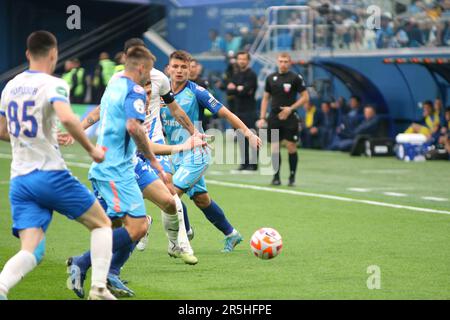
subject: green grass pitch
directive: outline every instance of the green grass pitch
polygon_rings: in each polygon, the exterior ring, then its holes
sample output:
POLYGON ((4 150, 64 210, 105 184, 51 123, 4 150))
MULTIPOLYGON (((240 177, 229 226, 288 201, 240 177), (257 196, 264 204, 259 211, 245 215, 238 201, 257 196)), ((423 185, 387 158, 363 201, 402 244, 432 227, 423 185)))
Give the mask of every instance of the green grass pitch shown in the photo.
MULTIPOLYGON (((221 205, 232 224, 244 235, 244 241, 230 254, 221 253, 223 235, 211 225, 189 199, 184 198, 189 210, 190 219, 196 233, 192 243, 200 262, 195 266, 185 265, 179 260, 169 258, 166 252, 167 244, 161 223, 160 213, 153 204, 147 203, 148 212, 155 218, 148 247, 144 252, 135 251, 122 272, 122 276, 136 293, 136 299, 412 299, 450 299, 450 214, 424 212, 291 194, 277 193, 264 190, 248 190, 209 183, 208 188, 213 199, 221 205), (254 231, 264 226, 276 228, 283 237, 284 245, 281 255, 270 261, 259 260, 251 254, 249 240, 254 231), (368 267, 374 265, 380 268, 380 289, 368 289, 368 267)), ((405 163, 392 159, 350 158, 347 154, 301 150, 297 188, 283 186, 279 189, 337 196, 432 209, 450 212, 450 164, 445 162, 405 163), (433 201, 422 197, 442 198, 441 201, 433 201)), ((65 258, 85 251, 89 245, 89 234, 82 226, 56 213, 47 234, 47 247, 45 261, 10 292, 9 299, 78 299, 66 287, 65 258)), ((19 249, 19 241, 10 234, 11 220, 8 200, 10 151, 6 143, 0 145, 0 268, 19 249)), ((234 175, 229 172, 236 166, 214 165, 207 176, 209 180, 269 187, 270 177, 255 175, 234 175)), ((77 145, 64 150, 66 161, 89 163, 77 145)), ((71 170, 83 183, 87 184, 87 168, 70 166, 71 170)), ((287 184, 287 160, 284 161, 282 174, 283 182, 287 184)))

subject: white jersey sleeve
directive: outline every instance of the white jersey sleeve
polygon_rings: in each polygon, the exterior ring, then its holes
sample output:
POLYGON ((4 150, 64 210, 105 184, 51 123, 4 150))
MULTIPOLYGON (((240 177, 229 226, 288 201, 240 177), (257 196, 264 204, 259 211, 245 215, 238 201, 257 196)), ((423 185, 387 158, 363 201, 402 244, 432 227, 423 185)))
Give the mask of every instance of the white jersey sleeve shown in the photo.
POLYGON ((69 87, 63 80, 40 72, 25 71, 8 82, 2 94, 2 111, 5 107, 12 149, 11 178, 16 176, 25 175, 35 170, 47 171, 52 170, 67 170, 66 166, 60 152, 57 140, 57 118, 52 103, 56 101, 62 101, 69 102, 69 87))
POLYGON ((69 85, 64 81, 60 79, 52 77, 52 81, 49 81, 47 86, 46 87, 45 91, 47 98, 47 102, 51 103, 51 104, 56 101, 61 101, 66 103, 70 103, 69 99, 70 89, 69 85))
POLYGON ((171 88, 169 79, 164 73, 154 68, 150 72, 151 77, 151 81, 152 89, 149 107, 144 124, 149 136, 150 140, 154 142, 164 142, 164 138, 160 116, 161 100, 161 96, 163 96, 170 92, 171 88))
POLYGON ((6 105, 4 97, 3 97, 5 90, 1 92, 0 99, 0 115, 2 116, 6 116, 6 105))

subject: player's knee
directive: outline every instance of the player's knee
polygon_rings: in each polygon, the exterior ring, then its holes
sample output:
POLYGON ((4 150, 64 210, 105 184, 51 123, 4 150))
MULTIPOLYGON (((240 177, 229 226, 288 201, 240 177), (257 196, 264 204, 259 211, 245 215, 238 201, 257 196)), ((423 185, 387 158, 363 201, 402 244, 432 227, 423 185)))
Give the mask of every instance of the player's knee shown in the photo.
POLYGON ((128 232, 130 237, 133 241, 136 241, 140 239, 145 236, 146 232, 147 232, 148 224, 147 218, 143 218, 145 219, 139 219, 144 221, 135 222, 132 226, 128 226, 127 229, 128 232))
POLYGON ((193 200, 196 206, 201 209, 205 209, 206 208, 210 205, 211 201, 208 194, 204 193, 205 194, 198 194, 194 196, 193 200))
POLYGON ((176 213, 176 204, 174 199, 173 196, 171 196, 166 198, 163 205, 161 206, 163 207, 162 210, 167 213, 172 214, 172 213, 176 213))

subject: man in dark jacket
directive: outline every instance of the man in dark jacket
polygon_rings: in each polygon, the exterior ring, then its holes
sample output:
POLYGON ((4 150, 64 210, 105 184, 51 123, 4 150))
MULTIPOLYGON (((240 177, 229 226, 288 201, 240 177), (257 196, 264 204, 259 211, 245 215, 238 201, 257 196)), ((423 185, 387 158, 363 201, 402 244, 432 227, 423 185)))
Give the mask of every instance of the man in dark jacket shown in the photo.
MULTIPOLYGON (((250 54, 247 52, 239 52, 237 55, 237 63, 239 68, 237 72, 233 74, 231 79, 227 86, 227 95, 234 96, 235 106, 235 113, 245 124, 249 129, 255 129, 256 119, 257 121, 255 95, 257 87, 257 77, 254 71, 249 67, 250 59, 250 54)), ((257 171, 257 153, 254 149, 249 150, 248 140, 241 136, 238 140, 240 144, 241 158, 241 164, 238 170, 248 170, 257 171)))
POLYGON ((352 131, 347 133, 345 138, 341 138, 333 145, 332 149, 335 150, 346 151, 350 151, 355 141, 358 136, 364 135, 368 137, 374 137, 377 133, 379 126, 379 117, 377 116, 375 108, 371 105, 367 105, 364 109, 364 120, 352 131))

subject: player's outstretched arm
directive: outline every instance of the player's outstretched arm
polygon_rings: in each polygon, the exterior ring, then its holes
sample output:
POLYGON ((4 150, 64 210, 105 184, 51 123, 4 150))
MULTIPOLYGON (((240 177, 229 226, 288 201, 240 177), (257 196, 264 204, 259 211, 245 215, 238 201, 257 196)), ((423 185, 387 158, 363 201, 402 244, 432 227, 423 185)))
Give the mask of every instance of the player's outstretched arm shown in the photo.
POLYGON ((0 140, 7 141, 5 142, 10 142, 10 138, 9 133, 7 127, 7 120, 5 115, 0 114, 0 140))
MULTIPOLYGON (((185 143, 177 145, 167 145, 154 143, 149 140, 150 145, 153 152, 158 155, 170 155, 176 153, 193 149, 197 147, 207 147, 207 141, 203 139, 204 138, 197 135, 193 135, 185 143)), ((204 137, 209 137, 208 135, 204 137)))
POLYGON ((84 130, 88 129, 90 127, 100 120, 100 105, 97 105, 81 122, 81 124, 84 130))
POLYGON ((194 135, 196 130, 193 124, 188 116, 185 112, 179 105, 176 101, 177 100, 175 100, 168 104, 168 106, 171 114, 180 125, 187 130, 192 135, 194 135))
POLYGON ((226 119, 231 125, 234 128, 241 131, 244 135, 249 141, 251 146, 255 148, 258 148, 262 146, 262 140, 249 129, 238 117, 227 108, 223 105, 219 110, 217 114, 222 118, 226 119))
POLYGON ((73 138, 81 144, 82 146, 89 154, 95 162, 102 162, 104 159, 104 151, 99 147, 94 146, 85 134, 83 129, 77 116, 73 112, 69 104, 65 102, 61 101, 56 101, 52 104, 58 117, 62 124, 73 138))

